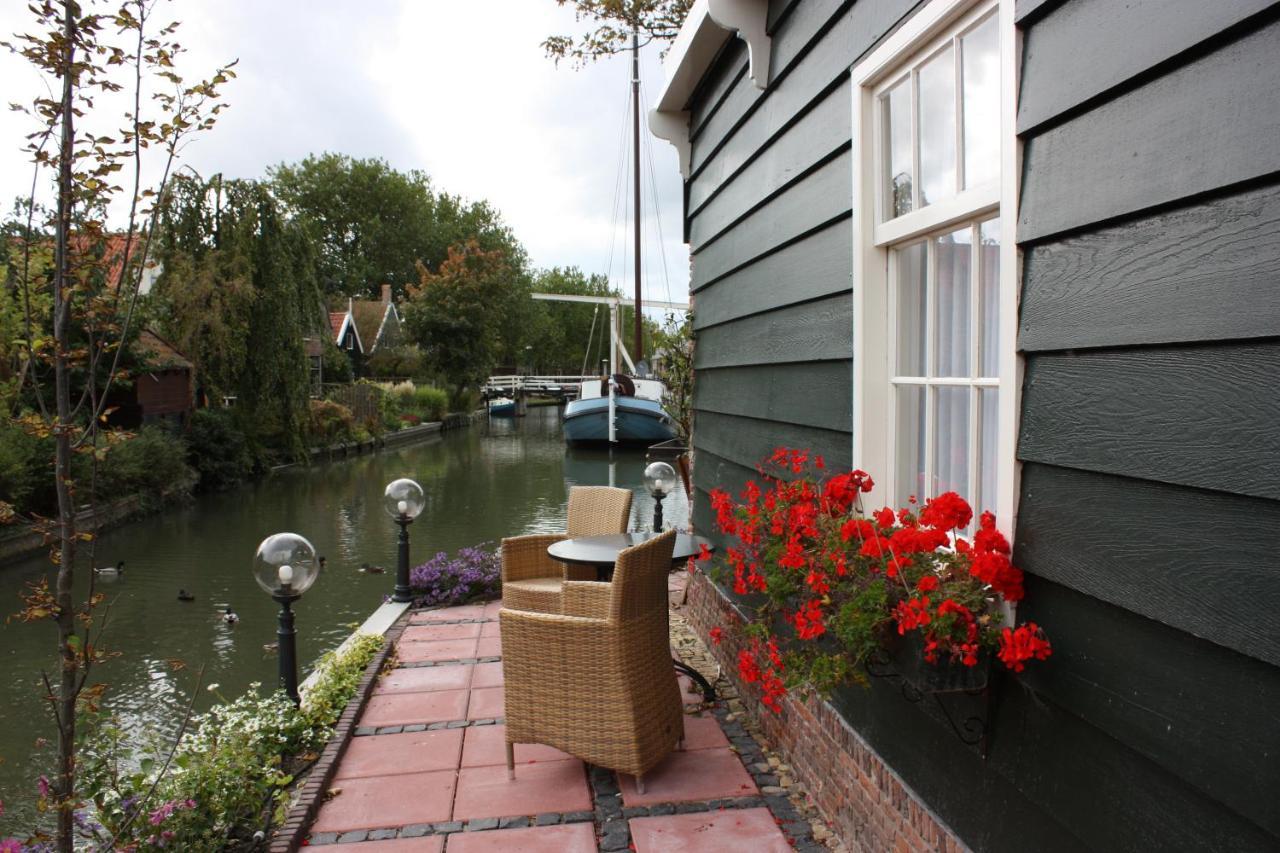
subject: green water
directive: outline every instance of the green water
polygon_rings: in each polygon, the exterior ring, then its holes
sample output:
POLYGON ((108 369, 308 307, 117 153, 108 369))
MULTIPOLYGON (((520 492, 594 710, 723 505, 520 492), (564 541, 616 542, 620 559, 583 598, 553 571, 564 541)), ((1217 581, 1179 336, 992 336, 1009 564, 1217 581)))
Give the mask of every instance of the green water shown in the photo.
MULTIPOLYGON (((205 666, 204 684, 217 683, 223 695, 235 696, 255 680, 274 685, 278 660, 263 645, 274 642, 276 605, 255 585, 250 562, 259 542, 272 532, 291 531, 306 536, 328 560, 327 570, 296 607, 300 660, 305 671, 318 656, 334 647, 392 591, 396 529, 381 505, 384 484, 403 475, 416 479, 427 493, 427 507, 410 529, 414 564, 434 554, 510 535, 563 529, 568 486, 614 484, 636 490, 632 527, 652 521, 652 500, 642 489, 643 450, 565 449, 560 430, 559 408, 532 408, 527 418, 487 422, 383 453, 279 472, 263 481, 227 494, 207 496, 105 533, 98 542, 98 565, 126 561, 123 577, 98 586, 108 594, 110 627, 104 644, 123 654, 94 672, 109 688, 105 703, 137 731, 174 732, 190 697, 195 670, 205 666), (389 567, 387 574, 362 574, 356 570, 363 562, 389 567), (219 614, 229 605, 242 617, 234 626, 224 623, 219 614), (180 587, 197 596, 190 604, 175 600, 180 587), (181 659, 187 668, 175 672, 168 660, 181 659)), ((54 728, 38 689, 41 668, 53 671, 55 634, 52 624, 0 624, 0 798, 4 803, 0 837, 21 832, 34 820, 34 781, 53 764, 50 748, 37 748, 38 738, 54 738, 54 728)), ((23 585, 48 573, 48 561, 42 558, 0 567, 0 615, 17 611, 23 585)), ((688 514, 684 495, 678 492, 663 503, 667 521, 683 526, 688 514)), ((205 707, 213 697, 201 689, 196 708, 205 707)))

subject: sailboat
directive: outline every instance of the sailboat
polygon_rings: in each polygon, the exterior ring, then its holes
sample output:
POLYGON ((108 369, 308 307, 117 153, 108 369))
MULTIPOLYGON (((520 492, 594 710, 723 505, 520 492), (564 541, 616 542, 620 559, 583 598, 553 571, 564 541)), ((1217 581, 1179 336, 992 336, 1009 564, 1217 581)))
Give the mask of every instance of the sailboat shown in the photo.
MULTIPOLYGON (((660 381, 647 375, 643 360, 642 318, 641 232, 640 119, 639 37, 633 32, 631 88, 634 218, 634 300, 612 297, 575 296, 551 294, 534 294, 535 298, 561 301, 590 302, 609 305, 610 347, 608 373, 598 379, 585 380, 580 384, 576 398, 567 403, 564 411, 563 434, 568 444, 612 443, 653 444, 674 439, 676 435, 674 419, 662 408, 667 389, 660 381), (618 312, 620 305, 634 305, 634 361, 622 343, 618 312), (629 369, 629 373, 620 372, 619 356, 629 369)), ((647 306, 686 311, 688 304, 650 301, 647 306)))

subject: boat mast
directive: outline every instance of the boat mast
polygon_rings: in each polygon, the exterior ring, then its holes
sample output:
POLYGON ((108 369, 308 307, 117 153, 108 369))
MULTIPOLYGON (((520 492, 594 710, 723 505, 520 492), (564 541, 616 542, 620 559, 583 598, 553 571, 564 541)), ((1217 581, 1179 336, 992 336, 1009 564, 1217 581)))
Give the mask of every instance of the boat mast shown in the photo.
POLYGON ((633 154, 634 161, 633 180, 634 202, 634 260, 635 297, 634 320, 634 358, 637 363, 643 358, 642 334, 641 237, 641 205, 640 146, 639 88, 640 84, 639 65, 638 22, 633 24, 632 45, 632 82, 633 154))

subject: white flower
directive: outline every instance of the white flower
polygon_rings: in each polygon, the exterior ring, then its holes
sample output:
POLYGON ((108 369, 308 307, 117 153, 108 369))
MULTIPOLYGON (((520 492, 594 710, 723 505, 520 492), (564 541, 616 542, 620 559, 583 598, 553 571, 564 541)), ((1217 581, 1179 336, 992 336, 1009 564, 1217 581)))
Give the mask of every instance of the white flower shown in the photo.
POLYGON ((211 683, 206 687, 207 691, 212 692, 216 691, 220 685, 217 683, 211 683))

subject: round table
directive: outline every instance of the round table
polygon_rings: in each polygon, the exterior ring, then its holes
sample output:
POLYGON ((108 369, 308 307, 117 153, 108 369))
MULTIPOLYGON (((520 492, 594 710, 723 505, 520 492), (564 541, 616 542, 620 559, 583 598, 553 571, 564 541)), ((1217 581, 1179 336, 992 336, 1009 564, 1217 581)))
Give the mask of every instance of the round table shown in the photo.
MULTIPOLYGON (((559 541, 547 547, 548 555, 559 562, 578 565, 589 565, 596 569, 599 581, 609 581, 619 552, 651 539, 660 534, 649 532, 634 532, 573 538, 559 541)), ((704 544, 709 550, 714 550, 714 545, 707 538, 681 532, 677 534, 672 559, 672 563, 681 563, 701 553, 704 544)))
MULTIPOLYGON (((591 536, 557 541, 547 548, 548 555, 559 562, 577 565, 590 565, 596 569, 598 580, 608 582, 611 578, 618 554, 625 549, 642 543, 660 534, 652 532, 631 533, 591 536)), ((673 566, 701 553, 704 546, 713 552, 714 546, 711 541, 703 537, 681 532, 677 534, 672 557, 673 566)), ((698 684, 707 703, 716 701, 715 688, 696 670, 673 656, 673 664, 677 670, 687 675, 698 684)))

